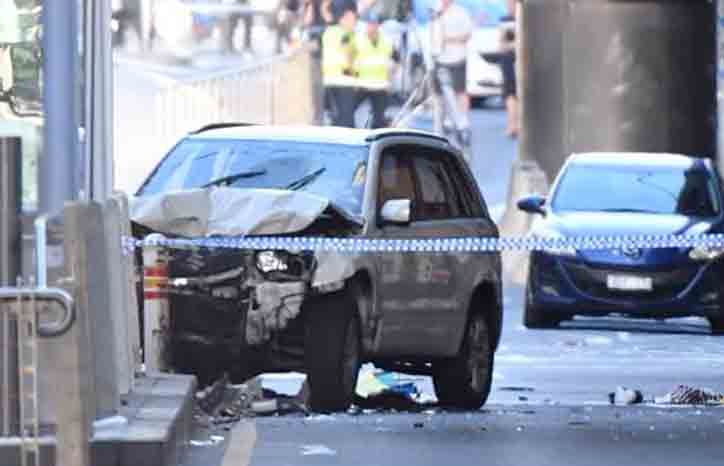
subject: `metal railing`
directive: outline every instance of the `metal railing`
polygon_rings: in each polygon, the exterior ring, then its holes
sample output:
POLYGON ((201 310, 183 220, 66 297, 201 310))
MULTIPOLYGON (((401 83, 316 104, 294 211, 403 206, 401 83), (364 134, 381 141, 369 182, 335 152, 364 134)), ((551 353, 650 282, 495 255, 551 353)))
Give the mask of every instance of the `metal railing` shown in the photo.
POLYGON ((15 337, 16 352, 11 351, 9 347, 3 348, 3 380, 8 380, 13 376, 9 372, 11 354, 17 353, 17 367, 18 397, 16 401, 10 392, 10 384, 4 384, 0 389, 0 401, 4 415, 0 432, 3 437, 19 436, 20 442, 21 466, 40 464, 40 423, 38 405, 38 337, 54 337, 62 335, 70 329, 75 319, 75 311, 73 297, 66 291, 61 289, 30 286, 23 286, 22 282, 16 287, 0 287, 0 315, 2 320, 3 340, 9 346, 12 333, 15 337), (48 305, 54 303, 62 309, 61 318, 50 323, 40 321, 40 314, 48 310, 48 305), (18 425, 11 425, 10 411, 19 408, 18 425), (17 402, 17 407, 10 406, 13 402, 17 402))
POLYGON ((300 47, 292 52, 267 59, 253 65, 235 69, 208 73, 174 83, 158 91, 155 104, 154 135, 166 148, 184 134, 212 122, 232 121, 265 124, 312 124, 315 118, 313 91, 316 84, 312 80, 312 60, 310 52, 306 47, 300 47))
POLYGON ((47 288, 47 262, 46 257, 47 221, 45 217, 40 217, 35 221, 36 237, 36 264, 38 281, 37 285, 31 281, 27 285, 19 278, 16 287, 0 287, 0 322, 2 322, 2 341, 5 346, 2 350, 2 380, 6 382, 0 386, 0 408, 3 414, 0 429, 0 437, 19 437, 20 455, 20 464, 24 466, 41 464, 40 453, 41 439, 38 384, 38 337, 50 338, 61 336, 71 328, 75 320, 75 310, 74 301, 70 293, 60 288, 47 288), (60 316, 55 320, 40 320, 41 314, 47 312, 53 304, 60 308, 60 316), (8 383, 12 378, 16 379, 14 383, 8 383), (16 370, 16 374, 11 374, 12 368, 16 370), (15 357, 17 361, 11 361, 11 357, 15 357))

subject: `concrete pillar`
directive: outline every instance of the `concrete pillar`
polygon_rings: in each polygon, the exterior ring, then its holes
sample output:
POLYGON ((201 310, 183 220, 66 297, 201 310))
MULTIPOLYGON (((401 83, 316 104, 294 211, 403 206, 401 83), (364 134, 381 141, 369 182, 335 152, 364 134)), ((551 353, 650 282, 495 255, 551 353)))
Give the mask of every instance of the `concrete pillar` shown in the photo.
POLYGON ((519 17, 520 27, 519 63, 522 118, 521 157, 536 160, 551 179, 557 172, 561 163, 570 153, 588 151, 631 151, 674 152, 713 158, 716 154, 715 119, 716 112, 715 75, 715 6, 708 0, 673 1, 611 0, 522 0, 519 17))

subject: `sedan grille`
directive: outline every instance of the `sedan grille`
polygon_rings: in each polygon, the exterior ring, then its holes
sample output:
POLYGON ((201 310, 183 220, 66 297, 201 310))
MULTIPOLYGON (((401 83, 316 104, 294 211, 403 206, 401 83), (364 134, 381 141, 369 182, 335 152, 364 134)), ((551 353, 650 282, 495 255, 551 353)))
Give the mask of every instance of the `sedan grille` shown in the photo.
POLYGON ((695 266, 681 267, 674 270, 658 271, 622 270, 593 267, 588 265, 565 261, 563 267, 575 286, 582 292, 596 298, 624 301, 634 299, 638 301, 651 302, 668 300, 673 299, 686 289, 697 274, 699 268, 695 266), (608 288, 607 280, 610 274, 626 275, 652 278, 653 291, 628 291, 612 290, 608 288))

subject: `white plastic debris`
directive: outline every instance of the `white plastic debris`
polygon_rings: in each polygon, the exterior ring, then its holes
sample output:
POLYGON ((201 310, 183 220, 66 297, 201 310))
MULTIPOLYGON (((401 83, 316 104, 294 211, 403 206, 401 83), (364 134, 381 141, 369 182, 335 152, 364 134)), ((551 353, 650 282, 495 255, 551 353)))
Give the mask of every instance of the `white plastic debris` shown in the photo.
POLYGON ((615 392, 609 393, 609 398, 610 404, 628 405, 635 404, 643 402, 643 394, 639 390, 635 390, 624 387, 618 387, 615 392))
POLYGON ((584 338, 584 341, 587 345, 592 346, 605 346, 613 344, 611 338, 603 336, 592 336, 584 338))
POLYGON ((276 412, 278 409, 278 404, 276 399, 256 401, 251 404, 251 409, 254 413, 259 414, 268 414, 276 412))
POLYGON ((126 427, 128 424, 128 419, 123 416, 118 415, 100 419, 93 422, 93 427, 95 431, 107 429, 114 429, 126 427))
POLYGON ((189 440, 189 444, 194 447, 208 447, 216 445, 224 440, 223 436, 213 435, 207 440, 189 440))
POLYGON ((312 445, 303 445, 301 455, 304 456, 334 456, 338 453, 336 451, 324 445, 318 444, 312 445))

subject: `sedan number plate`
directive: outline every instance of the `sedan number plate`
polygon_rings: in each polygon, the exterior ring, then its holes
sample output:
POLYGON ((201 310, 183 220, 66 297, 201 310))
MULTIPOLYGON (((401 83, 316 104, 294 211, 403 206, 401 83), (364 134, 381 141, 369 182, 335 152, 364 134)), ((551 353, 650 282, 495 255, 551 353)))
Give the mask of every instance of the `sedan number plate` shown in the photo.
POLYGON ((627 275, 607 275, 607 285, 610 290, 633 291, 652 291, 653 287, 653 283, 651 277, 643 277, 627 275))

